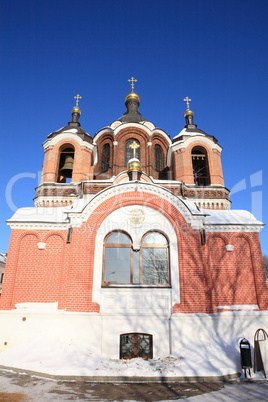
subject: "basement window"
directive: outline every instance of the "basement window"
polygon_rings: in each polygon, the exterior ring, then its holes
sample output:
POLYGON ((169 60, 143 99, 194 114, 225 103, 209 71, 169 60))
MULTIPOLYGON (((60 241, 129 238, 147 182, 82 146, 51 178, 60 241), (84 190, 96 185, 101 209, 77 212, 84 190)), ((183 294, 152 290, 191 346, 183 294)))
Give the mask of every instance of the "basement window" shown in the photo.
POLYGON ((120 335, 120 359, 128 359, 140 357, 146 359, 153 359, 153 337, 151 334, 141 333, 127 333, 120 335))

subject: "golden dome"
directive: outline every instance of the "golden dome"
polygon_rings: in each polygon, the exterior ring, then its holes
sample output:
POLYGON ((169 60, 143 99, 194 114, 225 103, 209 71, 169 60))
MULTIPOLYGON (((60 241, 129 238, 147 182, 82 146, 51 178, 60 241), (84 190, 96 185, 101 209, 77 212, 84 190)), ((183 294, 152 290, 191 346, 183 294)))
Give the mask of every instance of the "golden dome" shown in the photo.
POLYGON ((185 117, 189 115, 190 115, 194 116, 194 112, 191 110, 189 109, 185 111, 184 116, 185 117))
POLYGON ((133 159, 130 159, 127 165, 128 171, 129 172, 133 171, 136 172, 142 172, 141 165, 140 161, 136 158, 131 158, 133 159))
POLYGON ((80 116, 81 114, 82 113, 80 108, 77 106, 76 106, 72 108, 72 113, 78 113, 80 116))
POLYGON ((140 98, 139 95, 134 92, 131 92, 127 94, 125 98, 125 102, 126 102, 131 99, 136 100, 139 102, 140 102, 140 98))

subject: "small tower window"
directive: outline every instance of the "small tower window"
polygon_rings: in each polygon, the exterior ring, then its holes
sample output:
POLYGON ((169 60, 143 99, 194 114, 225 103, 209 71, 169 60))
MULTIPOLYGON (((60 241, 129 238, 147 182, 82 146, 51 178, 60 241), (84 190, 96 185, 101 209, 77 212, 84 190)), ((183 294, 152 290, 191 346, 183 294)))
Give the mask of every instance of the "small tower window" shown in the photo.
POLYGON ((192 161, 194 180, 195 185, 200 186, 206 186, 210 185, 210 178, 208 162, 207 154, 206 150, 202 147, 194 147, 192 151, 192 161))
POLYGON ((158 144, 156 144, 154 149, 155 153, 155 167, 156 171, 161 172, 164 168, 164 157, 162 147, 158 144))
POLYGON ((59 168, 58 175, 58 182, 63 183, 71 182, 73 170, 74 154, 74 149, 70 147, 63 148, 60 154, 59 168))
MULTIPOLYGON (((134 141, 139 145, 140 145, 139 141, 137 139, 133 138, 127 140, 125 144, 125 165, 126 167, 128 162, 132 157, 133 159, 133 148, 130 147, 131 143, 132 145, 134 141)), ((139 147, 137 148, 136 149, 136 158, 140 160, 140 147, 139 147)))
POLYGON ((103 147, 102 153, 101 164, 101 173, 107 172, 110 166, 110 146, 107 142, 103 147))

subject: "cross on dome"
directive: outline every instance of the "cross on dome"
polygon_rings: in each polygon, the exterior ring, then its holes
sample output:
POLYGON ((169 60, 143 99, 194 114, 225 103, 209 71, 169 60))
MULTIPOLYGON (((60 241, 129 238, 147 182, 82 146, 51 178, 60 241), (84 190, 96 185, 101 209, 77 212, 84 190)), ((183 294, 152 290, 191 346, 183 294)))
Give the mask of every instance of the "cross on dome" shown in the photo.
POLYGON ((136 149, 140 147, 140 146, 136 141, 132 141, 134 142, 130 144, 129 147, 133 149, 133 158, 136 158, 136 149))
POLYGON ((131 82, 131 91, 134 92, 134 86, 135 84, 134 83, 138 81, 138 80, 133 77, 132 77, 127 81, 130 82, 131 82))
POLYGON ((186 97, 186 99, 185 97, 183 101, 187 102, 186 103, 186 110, 190 110, 190 103, 188 102, 193 101, 188 97, 186 97))
POLYGON ((74 95, 74 99, 76 99, 76 107, 80 107, 78 106, 80 99, 82 99, 82 95, 81 97, 78 93, 75 97, 74 95))

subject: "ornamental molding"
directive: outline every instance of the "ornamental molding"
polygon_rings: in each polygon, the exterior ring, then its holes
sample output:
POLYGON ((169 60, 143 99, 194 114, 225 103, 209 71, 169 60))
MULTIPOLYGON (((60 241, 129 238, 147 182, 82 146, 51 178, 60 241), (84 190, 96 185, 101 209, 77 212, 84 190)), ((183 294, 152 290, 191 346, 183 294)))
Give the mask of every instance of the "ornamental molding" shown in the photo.
MULTIPOLYGON (((190 210, 184 201, 166 189, 155 184, 139 182, 135 181, 135 182, 120 183, 114 186, 106 188, 99 193, 92 199, 91 199, 82 212, 69 212, 68 216, 71 220, 71 225, 77 227, 87 220, 97 207, 112 197, 118 197, 126 195, 129 192, 134 192, 145 193, 155 195, 167 201, 177 209, 186 221, 187 223, 191 224, 193 229, 199 229, 203 227, 203 222, 205 215, 200 212, 193 203, 193 210, 196 208, 196 213, 190 210)), ((144 206, 149 198, 144 196, 144 206)), ((114 209, 117 209, 118 202, 114 204, 114 209)))
POLYGON ((263 229, 264 225, 258 224, 253 224, 249 225, 245 224, 208 224, 204 223, 204 229, 208 232, 218 233, 221 232, 234 232, 238 233, 251 232, 259 232, 263 229))
POLYGON ((25 222, 19 222, 7 221, 7 225, 12 229, 18 229, 39 230, 66 230, 67 224, 67 222, 62 223, 56 222, 29 222, 31 221, 25 222))

